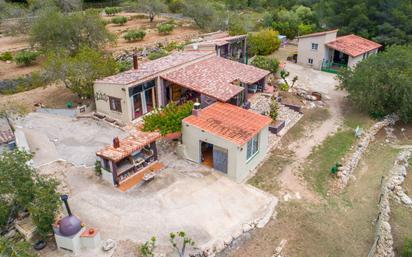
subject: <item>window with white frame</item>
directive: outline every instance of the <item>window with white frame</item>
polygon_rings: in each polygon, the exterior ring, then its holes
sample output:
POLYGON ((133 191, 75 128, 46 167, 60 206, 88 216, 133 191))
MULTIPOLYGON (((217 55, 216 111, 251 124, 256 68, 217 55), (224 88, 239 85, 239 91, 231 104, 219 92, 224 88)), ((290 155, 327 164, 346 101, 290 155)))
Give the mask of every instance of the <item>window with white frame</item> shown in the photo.
POLYGON ((308 61, 309 64, 313 64, 313 59, 311 58, 309 58, 308 61))
POLYGON ((318 44, 316 43, 312 43, 312 48, 311 46, 312 50, 318 50, 318 44))
POLYGON ((259 134, 256 134, 247 144, 247 161, 251 160, 257 153, 259 149, 259 134))

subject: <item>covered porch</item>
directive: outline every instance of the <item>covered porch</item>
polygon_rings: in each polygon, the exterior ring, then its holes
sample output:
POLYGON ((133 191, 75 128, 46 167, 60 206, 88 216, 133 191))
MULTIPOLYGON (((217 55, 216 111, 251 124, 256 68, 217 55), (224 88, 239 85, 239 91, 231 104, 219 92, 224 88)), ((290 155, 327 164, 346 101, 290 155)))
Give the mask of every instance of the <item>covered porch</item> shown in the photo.
POLYGON ((133 135, 121 140, 118 138, 113 138, 113 144, 97 152, 96 154, 100 159, 102 175, 103 179, 116 186, 122 191, 126 191, 131 188, 144 182, 152 179, 160 169, 165 166, 158 162, 158 157, 156 144, 156 140, 162 136, 157 132, 146 132, 136 131, 133 135))
POLYGON ((249 94, 252 94, 265 91, 266 79, 269 72, 255 67, 228 60, 221 57, 213 57, 194 65, 188 66, 161 76, 162 92, 162 104, 165 105, 171 102, 178 103, 183 103, 187 101, 199 101, 203 108, 217 101, 222 102, 227 102, 240 107, 248 108, 249 104, 248 102, 249 94))
POLYGON ((339 69, 348 67, 349 60, 350 56, 343 52, 337 50, 330 47, 326 47, 326 52, 325 59, 323 59, 321 70, 327 72, 333 73, 337 73, 339 69))

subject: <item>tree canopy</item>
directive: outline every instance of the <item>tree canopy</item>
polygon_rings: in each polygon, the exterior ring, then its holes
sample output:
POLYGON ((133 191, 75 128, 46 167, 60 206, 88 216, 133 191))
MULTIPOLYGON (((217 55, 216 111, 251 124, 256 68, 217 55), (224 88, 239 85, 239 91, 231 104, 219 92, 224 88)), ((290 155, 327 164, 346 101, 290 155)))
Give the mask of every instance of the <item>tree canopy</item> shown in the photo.
POLYGON ((0 160, 0 233, 10 217, 15 216, 17 211, 28 209, 35 225, 36 225, 38 234, 45 238, 52 230, 51 225, 54 221, 58 209, 60 204, 57 188, 58 184, 55 180, 39 175, 33 167, 28 164, 32 156, 24 151, 16 150, 3 153, 0 160))
POLYGON ((265 29, 255 33, 251 33, 248 35, 248 39, 250 51, 252 55, 268 55, 272 53, 277 50, 280 46, 280 40, 278 37, 278 32, 270 29, 265 29))
POLYGON ((32 26, 30 34, 30 40, 32 44, 38 46, 42 49, 49 51, 55 49, 66 49, 73 53, 77 52, 81 47, 85 45, 92 48, 99 49, 106 43, 113 40, 113 36, 106 30, 103 20, 95 12, 76 12, 69 14, 65 14, 55 11, 47 11, 42 13, 32 26))
POLYGON ((48 53, 46 62, 44 65, 46 72, 55 80, 59 80, 61 81, 76 94, 89 98, 93 97, 93 84, 96 79, 115 74, 118 70, 118 67, 116 62, 111 55, 107 55, 95 49, 85 46, 83 46, 76 55, 71 55, 63 49, 53 51, 48 53))
POLYGON ((353 69, 342 70, 338 76, 340 80, 341 84, 340 88, 347 90, 349 94, 349 99, 361 109, 366 111, 374 117, 382 117, 386 115, 394 113, 398 114, 403 121, 408 122, 412 120, 412 46, 392 46, 385 51, 370 57, 360 63, 353 69))

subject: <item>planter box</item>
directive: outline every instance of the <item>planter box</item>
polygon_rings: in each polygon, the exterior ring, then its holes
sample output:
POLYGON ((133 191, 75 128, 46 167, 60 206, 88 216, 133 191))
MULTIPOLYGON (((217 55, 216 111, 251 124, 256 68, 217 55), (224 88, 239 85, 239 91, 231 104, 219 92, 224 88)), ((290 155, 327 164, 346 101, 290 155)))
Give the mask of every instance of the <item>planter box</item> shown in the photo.
POLYGON ((277 120, 277 121, 269 125, 269 131, 274 134, 278 134, 285 126, 285 121, 283 120, 277 120))
POLYGON ((182 133, 180 132, 172 132, 174 133, 170 133, 163 136, 166 139, 172 140, 179 139, 181 137, 182 133))
POLYGON ((299 105, 287 104, 282 104, 285 106, 297 112, 302 113, 301 109, 303 108, 299 105))

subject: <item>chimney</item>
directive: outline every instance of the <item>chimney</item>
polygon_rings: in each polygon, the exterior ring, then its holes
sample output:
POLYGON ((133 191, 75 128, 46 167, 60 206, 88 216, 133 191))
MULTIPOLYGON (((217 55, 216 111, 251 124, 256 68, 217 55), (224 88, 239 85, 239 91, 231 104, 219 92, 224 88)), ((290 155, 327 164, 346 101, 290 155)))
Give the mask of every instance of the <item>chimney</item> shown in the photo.
POLYGON ((115 137, 113 140, 113 147, 115 148, 119 148, 120 146, 120 141, 118 137, 115 137))
POLYGON ((64 203, 68 214, 70 216, 72 216, 72 213, 69 206, 68 201, 68 195, 61 195, 61 199, 64 203))
POLYGON ((195 102, 193 106, 192 115, 197 116, 199 115, 201 108, 201 104, 199 102, 195 102))
POLYGON ((138 69, 138 58, 136 53, 134 53, 132 57, 133 57, 133 69, 136 70, 138 69))

